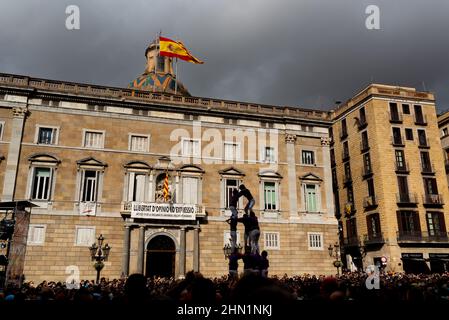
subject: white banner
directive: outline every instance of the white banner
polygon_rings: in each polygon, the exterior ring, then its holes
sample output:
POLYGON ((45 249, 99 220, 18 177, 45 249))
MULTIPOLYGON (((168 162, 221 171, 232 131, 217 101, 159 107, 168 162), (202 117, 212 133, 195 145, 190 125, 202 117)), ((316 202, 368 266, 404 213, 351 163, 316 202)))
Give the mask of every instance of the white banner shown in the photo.
POLYGON ((133 202, 131 210, 131 218, 156 219, 162 219, 185 220, 195 220, 197 212, 199 214, 199 205, 189 204, 180 204, 158 203, 149 203, 133 202))
POLYGON ((81 202, 79 203, 79 207, 80 215, 82 215, 92 216, 96 215, 96 203, 94 202, 81 202))

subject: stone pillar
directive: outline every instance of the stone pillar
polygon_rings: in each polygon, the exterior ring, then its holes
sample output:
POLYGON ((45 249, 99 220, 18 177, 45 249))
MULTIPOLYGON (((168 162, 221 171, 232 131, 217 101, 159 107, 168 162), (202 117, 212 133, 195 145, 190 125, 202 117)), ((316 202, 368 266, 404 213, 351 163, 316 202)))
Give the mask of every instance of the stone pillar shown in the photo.
POLYGON ((136 267, 137 273, 143 274, 144 272, 144 263, 145 243, 145 227, 140 225, 139 230, 139 235, 138 250, 137 265, 137 269, 136 267))
POLYGON ((194 239, 193 258, 193 270, 194 272, 198 272, 200 271, 199 264, 200 255, 199 254, 199 227, 196 227, 194 230, 194 239))
POLYGON ((126 276, 130 275, 129 274, 129 269, 130 249, 130 243, 131 227, 129 226, 125 226, 124 233, 123 253, 122 256, 122 273, 126 276))
POLYGON ((289 197, 290 217, 298 217, 297 187, 296 169, 295 156, 295 149, 296 135, 290 134, 286 134, 285 139, 287 152, 288 178, 288 193, 289 197))
POLYGON ((181 227, 180 230, 180 240, 179 259, 179 276, 184 276, 185 274, 186 260, 186 231, 184 227, 181 227))
POLYGON ((18 167, 23 133, 23 129, 26 117, 28 111, 26 107, 14 107, 12 110, 12 114, 13 118, 11 122, 11 135, 10 142, 8 148, 8 153, 6 163, 6 168, 3 181, 4 181, 2 199, 2 201, 11 201, 14 199, 14 195, 16 184, 17 171, 18 167))
POLYGON ((330 138, 326 137, 322 137, 321 140, 323 158, 324 174, 323 182, 324 186, 323 185, 324 193, 323 190, 320 192, 325 194, 326 200, 326 205, 327 213, 329 217, 333 217, 335 213, 334 206, 333 192, 332 183, 332 176, 330 160, 330 138))

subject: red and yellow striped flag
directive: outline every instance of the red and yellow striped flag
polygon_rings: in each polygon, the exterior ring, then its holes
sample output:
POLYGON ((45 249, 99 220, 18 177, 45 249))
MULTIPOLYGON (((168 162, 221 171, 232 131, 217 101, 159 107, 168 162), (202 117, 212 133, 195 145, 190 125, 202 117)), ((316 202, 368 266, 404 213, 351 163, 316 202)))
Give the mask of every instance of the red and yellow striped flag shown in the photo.
POLYGON ((175 41, 171 39, 163 37, 159 37, 159 52, 160 56, 175 57, 185 61, 197 64, 203 64, 204 62, 194 57, 184 45, 181 41, 175 41))
POLYGON ((166 172, 165 179, 164 178, 163 192, 164 200, 167 201, 169 200, 169 185, 168 172, 166 172))

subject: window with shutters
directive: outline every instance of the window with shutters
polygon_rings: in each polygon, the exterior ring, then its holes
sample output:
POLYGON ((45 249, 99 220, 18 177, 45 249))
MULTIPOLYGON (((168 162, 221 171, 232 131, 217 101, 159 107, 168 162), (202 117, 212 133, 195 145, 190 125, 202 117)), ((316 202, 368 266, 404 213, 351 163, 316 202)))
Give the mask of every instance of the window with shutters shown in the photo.
POLYGON ((323 250, 323 233, 309 232, 308 233, 308 249, 311 250, 323 250))
POLYGON ((104 146, 104 132, 102 131, 84 130, 83 146, 89 148, 103 148, 104 146))
POLYGON ((199 183, 199 178, 195 177, 191 177, 183 176, 182 181, 183 203, 188 204, 198 204, 198 197, 199 187, 198 189, 199 183))
POLYGON ((146 200, 145 197, 145 189, 147 182, 147 175, 143 173, 135 172, 129 172, 128 175, 129 179, 128 184, 128 201, 144 202, 146 200))
POLYGON ((314 165, 315 163, 315 155, 314 151, 306 150, 302 150, 302 164, 309 165, 314 165))
POLYGON ((30 245, 43 245, 45 241, 46 225, 42 225, 30 224, 29 227, 27 240, 27 244, 30 245))
POLYGON ((305 187, 305 193, 306 207, 306 211, 311 212, 318 212, 317 190, 317 185, 313 184, 306 184, 305 187))
POLYGON ((276 161, 275 158, 275 149, 272 147, 266 147, 262 150, 264 150, 263 156, 262 158, 264 162, 274 163, 276 161))
MULTIPOLYGON (((234 189, 238 190, 239 184, 240 184, 240 180, 234 179, 225 179, 225 208, 229 208, 230 201, 232 197, 232 194, 234 189)), ((237 205, 239 204, 238 202, 237 205)))
POLYGON ((81 197, 81 201, 86 202, 93 202, 97 201, 98 185, 99 176, 100 172, 96 170, 83 170, 82 175, 81 197))
POLYGON ((96 241, 95 236, 95 227, 85 226, 76 226, 75 235, 75 245, 78 246, 91 246, 96 241))
POLYGON ((445 226, 444 215, 442 212, 427 212, 426 215, 427 224, 429 235, 430 236, 442 236, 447 237, 446 228, 445 226))
POLYGON ((398 225, 400 234, 413 234, 421 231, 419 217, 418 213, 414 211, 399 211, 397 212, 398 220, 398 225))
POLYGON ((369 238, 374 238, 380 236, 381 232, 381 228, 379 214, 377 213, 373 213, 375 214, 368 215, 367 217, 367 221, 368 235, 371 237, 369 238))
MULTIPOLYGON (((224 244, 225 246, 228 245, 230 246, 231 245, 231 241, 230 231, 224 231, 224 244)), ((243 246, 243 243, 240 242, 240 233, 241 232, 237 231, 237 237, 236 241, 237 245, 239 244, 243 246)))
POLYGON ((224 142, 224 159, 227 160, 232 161, 241 159, 240 158, 240 144, 232 142, 224 142))
POLYGON ((3 134, 5 123, 4 121, 0 121, 0 140, 3 140, 3 134))
POLYGON ((200 140, 194 139, 182 139, 182 155, 186 157, 199 157, 200 155, 200 140))
POLYGON ((279 236, 280 238, 279 232, 264 232, 264 248, 268 250, 279 250, 280 248, 280 241, 279 236))
POLYGON ((46 126, 42 126, 38 125, 37 128, 36 137, 35 142, 39 144, 47 144, 52 145, 57 144, 58 138, 58 127, 46 126))
POLYGON ((129 149, 130 151, 147 152, 149 151, 149 136, 145 135, 140 135, 130 134, 129 143, 129 149))
POLYGON ((50 200, 50 197, 52 185, 53 168, 33 167, 33 176, 31 190, 31 200, 50 200))
POLYGON ((276 182, 266 181, 263 182, 264 202, 264 209, 267 210, 278 210, 277 202, 278 202, 277 198, 278 196, 276 191, 277 187, 276 182))

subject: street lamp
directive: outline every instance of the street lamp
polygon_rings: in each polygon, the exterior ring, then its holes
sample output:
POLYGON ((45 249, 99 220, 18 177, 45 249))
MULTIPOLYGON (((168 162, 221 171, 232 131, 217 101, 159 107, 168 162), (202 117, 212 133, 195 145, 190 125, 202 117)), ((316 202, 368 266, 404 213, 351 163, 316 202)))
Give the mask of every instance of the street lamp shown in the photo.
POLYGON ((339 256, 340 254, 340 247, 337 241, 334 245, 330 244, 328 248, 328 252, 330 257, 335 257, 335 259, 333 263, 334 267, 338 268, 337 269, 337 276, 339 276, 339 268, 342 267, 342 263, 339 256))
MULTIPOLYGON (((223 250, 225 258, 225 259, 229 258, 229 257, 233 252, 232 253, 232 248, 230 244, 225 244, 224 248, 223 246, 223 250)), ((237 244, 235 248, 236 248, 239 254, 240 254, 242 250, 242 246, 239 244, 237 244)))
POLYGON ((98 246, 96 243, 92 244, 92 245, 89 249, 91 256, 92 261, 95 261, 94 266, 95 270, 96 268, 97 274, 96 282, 98 285, 100 278, 100 273, 104 266, 104 262, 102 261, 107 261, 111 247, 106 243, 103 247, 103 244, 104 238, 101 233, 100 236, 97 238, 98 242, 98 246))

